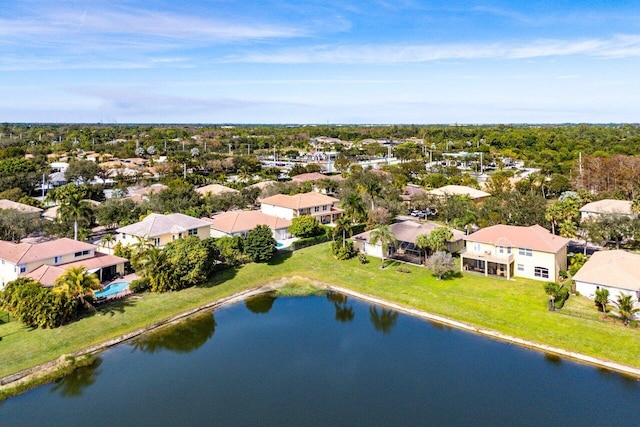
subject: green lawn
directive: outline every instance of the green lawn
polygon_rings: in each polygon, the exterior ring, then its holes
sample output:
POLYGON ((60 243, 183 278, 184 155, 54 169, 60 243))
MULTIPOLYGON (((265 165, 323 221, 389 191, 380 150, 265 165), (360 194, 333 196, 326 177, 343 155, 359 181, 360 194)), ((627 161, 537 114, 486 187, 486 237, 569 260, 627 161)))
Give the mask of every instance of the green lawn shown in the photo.
POLYGON ((337 262, 330 256, 327 243, 301 250, 276 259, 269 264, 249 264, 237 270, 227 270, 217 277, 214 283, 169 294, 147 294, 111 305, 92 316, 66 326, 52 330, 29 330, 16 322, 0 323, 0 352, 1 356, 0 377, 88 347, 246 289, 270 282, 281 277, 301 277, 334 284, 401 304, 529 340, 640 368, 640 331, 597 321, 599 315, 589 300, 573 296, 566 304, 567 308, 591 316, 591 320, 564 315, 547 311, 547 297, 542 290, 543 282, 524 280, 507 281, 472 275, 441 281, 436 280, 425 268, 411 267, 411 273, 397 273, 395 267, 379 270, 380 260, 372 259, 370 263, 361 266, 357 259, 337 262))

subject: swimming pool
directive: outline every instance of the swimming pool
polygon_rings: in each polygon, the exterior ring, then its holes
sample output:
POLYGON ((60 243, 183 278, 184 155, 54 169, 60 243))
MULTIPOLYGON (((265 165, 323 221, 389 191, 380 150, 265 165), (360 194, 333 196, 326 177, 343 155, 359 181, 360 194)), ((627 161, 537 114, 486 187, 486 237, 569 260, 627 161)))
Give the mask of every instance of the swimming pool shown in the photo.
POLYGON ((110 284, 102 290, 94 293, 96 298, 107 297, 118 293, 124 290, 129 286, 129 282, 116 282, 110 284))

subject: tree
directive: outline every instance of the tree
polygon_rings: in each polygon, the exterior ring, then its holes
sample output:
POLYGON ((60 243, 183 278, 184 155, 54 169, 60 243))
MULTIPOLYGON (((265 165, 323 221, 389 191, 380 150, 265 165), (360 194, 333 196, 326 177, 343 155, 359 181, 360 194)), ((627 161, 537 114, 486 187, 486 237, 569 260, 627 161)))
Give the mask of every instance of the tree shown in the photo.
POLYGON ((56 279, 53 290, 56 292, 64 294, 70 299, 75 299, 84 307, 91 310, 95 310, 92 304, 85 298, 88 296, 93 297, 93 291, 101 289, 100 279, 93 273, 89 273, 85 271, 84 267, 71 267, 67 269, 56 279))
POLYGON ((111 198, 95 208, 96 221, 101 225, 107 228, 111 229, 131 224, 137 222, 143 213, 139 205, 130 199, 123 199, 111 198))
POLYGON ((619 316, 622 318, 624 325, 628 325, 630 321, 633 317, 635 313, 640 312, 640 308, 635 308, 635 304, 636 302, 630 294, 624 294, 620 293, 614 303, 616 305, 619 316))
POLYGON ((210 245, 206 240, 202 240, 195 236, 175 240, 167 244, 164 249, 167 262, 172 266, 170 273, 171 290, 177 290, 193 286, 204 282, 210 275, 219 258, 219 252, 212 240, 210 245))
POLYGON ((47 197, 54 200, 59 204, 58 215, 59 219, 69 218, 73 220, 74 226, 74 239, 78 240, 79 223, 90 224, 93 213, 91 206, 85 199, 87 192, 86 187, 82 185, 71 184, 67 184, 49 192, 47 197))
POLYGON ((309 215, 302 215, 292 219, 291 224, 289 228, 289 232, 298 237, 303 238, 315 236, 319 234, 321 230, 319 223, 316 217, 309 215))
POLYGON ((442 280, 446 275, 456 271, 455 261, 450 253, 443 251, 437 251, 430 257, 426 259, 425 263, 426 267, 430 269, 438 278, 438 280, 442 280))
POLYGON ((139 255, 137 259, 137 264, 139 268, 137 271, 144 277, 148 278, 153 292, 165 292, 173 290, 171 276, 173 267, 169 261, 165 253, 162 249, 151 247, 139 255))
POLYGON ((101 240, 101 244, 108 249, 111 249, 115 241, 115 237, 110 233, 108 233, 103 236, 101 240))
POLYGON ((348 234, 349 238, 352 234, 352 227, 351 227, 348 219, 344 215, 335 221, 335 226, 332 233, 334 240, 338 237, 342 237, 342 246, 344 247, 346 243, 346 238, 348 234))
POLYGON ((555 282, 547 282, 544 286, 545 293, 549 296, 549 311, 555 311, 556 306, 561 307, 565 300, 568 296, 568 291, 563 287, 565 286, 555 282))
POLYGON ((447 247, 447 243, 453 240, 453 233, 449 227, 439 227, 433 230, 432 230, 428 237, 430 249, 435 252, 440 251, 446 251, 447 247))
POLYGON ((82 160, 75 160, 70 162, 69 166, 65 172, 65 177, 67 181, 71 183, 76 182, 87 184, 102 172, 99 166, 96 162, 80 159, 82 160))
POLYGON ((359 223, 363 222, 366 215, 366 211, 362 197, 357 192, 353 192, 344 197, 341 201, 341 207, 344 211, 344 216, 350 219, 354 223, 359 223))
POLYGON ((370 236, 370 243, 373 245, 381 244, 381 257, 382 261, 381 268, 384 269, 385 254, 388 254, 389 247, 395 248, 398 243, 397 239, 395 235, 387 225, 382 225, 377 228, 371 231, 370 236))
POLYGON ((585 264, 587 260, 587 257, 580 253, 575 253, 577 254, 573 254, 570 258, 568 271, 571 276, 574 276, 579 270, 585 264))
POLYGON ((64 320, 73 316, 77 306, 77 301, 70 299, 64 294, 53 293, 52 289, 43 287, 39 282, 29 278, 19 278, 8 283, 0 295, 0 306, 26 326, 31 327, 53 328, 62 325, 64 320))
POLYGON ((598 305, 600 310, 604 313, 607 313, 607 305, 609 302, 609 293, 608 289, 604 288, 600 288, 595 291, 595 296, 594 300, 597 305, 598 305))
POLYGON ((245 254, 254 262, 266 262, 272 258, 276 250, 276 242, 273 237, 271 229, 266 225, 259 225, 247 234, 244 247, 245 254))

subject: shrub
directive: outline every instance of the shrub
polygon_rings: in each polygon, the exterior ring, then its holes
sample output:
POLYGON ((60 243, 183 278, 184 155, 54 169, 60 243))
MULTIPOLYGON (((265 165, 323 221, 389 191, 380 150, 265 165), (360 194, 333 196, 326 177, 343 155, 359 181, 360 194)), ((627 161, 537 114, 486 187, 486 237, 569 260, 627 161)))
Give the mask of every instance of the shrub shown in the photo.
POLYGON ((411 271, 408 267, 404 266, 401 266, 396 269, 396 272, 401 273, 411 273, 411 271))
POLYGON ((369 261, 366 255, 367 254, 361 253, 358 256, 359 263, 363 265, 368 263, 369 261))
POLYGON ((334 241, 331 245, 331 250, 334 257, 339 260, 346 260, 354 257, 357 253, 353 246, 353 243, 347 239, 344 246, 343 246, 341 241, 334 241))
POLYGON ((322 232, 318 219, 310 215, 302 215, 292 219, 291 224, 289 228, 289 232, 296 236, 301 238, 310 237, 316 236, 322 232))
POLYGON ((144 277, 146 278, 141 278, 133 280, 129 285, 129 288, 132 292, 137 293, 142 293, 148 291, 151 287, 151 285, 148 278, 144 277))

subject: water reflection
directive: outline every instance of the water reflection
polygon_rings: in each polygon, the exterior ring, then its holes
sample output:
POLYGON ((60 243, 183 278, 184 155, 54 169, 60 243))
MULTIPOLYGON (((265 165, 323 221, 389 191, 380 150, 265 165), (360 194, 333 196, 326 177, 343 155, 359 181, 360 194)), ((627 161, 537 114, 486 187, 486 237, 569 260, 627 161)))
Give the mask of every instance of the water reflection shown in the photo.
POLYGON ((56 381, 49 391, 52 393, 58 394, 62 397, 68 398, 73 397, 79 397, 83 395, 83 390, 94 384, 101 372, 98 368, 99 368, 102 363, 102 359, 98 357, 92 365, 87 366, 76 369, 74 372, 56 381))
POLYGON ((335 310, 335 320, 342 322, 349 322, 353 320, 355 316, 354 306, 348 303, 348 297, 342 294, 330 291, 326 295, 327 299, 333 303, 335 310))
POLYGON ((134 341, 133 344, 134 350, 139 350, 143 352, 152 353, 167 350, 178 353, 188 353, 199 348, 209 340, 215 332, 216 324, 213 313, 209 312, 185 320, 175 325, 158 330, 144 335, 134 341))
POLYGON ((382 332, 383 334, 387 334, 391 332, 391 330, 396 324, 399 313, 387 308, 382 308, 371 306, 369 310, 370 314, 370 319, 376 331, 382 332))
POLYGON ((550 363, 556 365, 561 365, 562 363, 562 358, 555 354, 548 353, 544 353, 545 360, 550 363))
POLYGON ((264 314, 269 312, 273 306, 274 303, 277 298, 275 293, 266 293, 259 295, 255 296, 245 299, 245 305, 247 309, 253 313, 258 314, 264 314))

